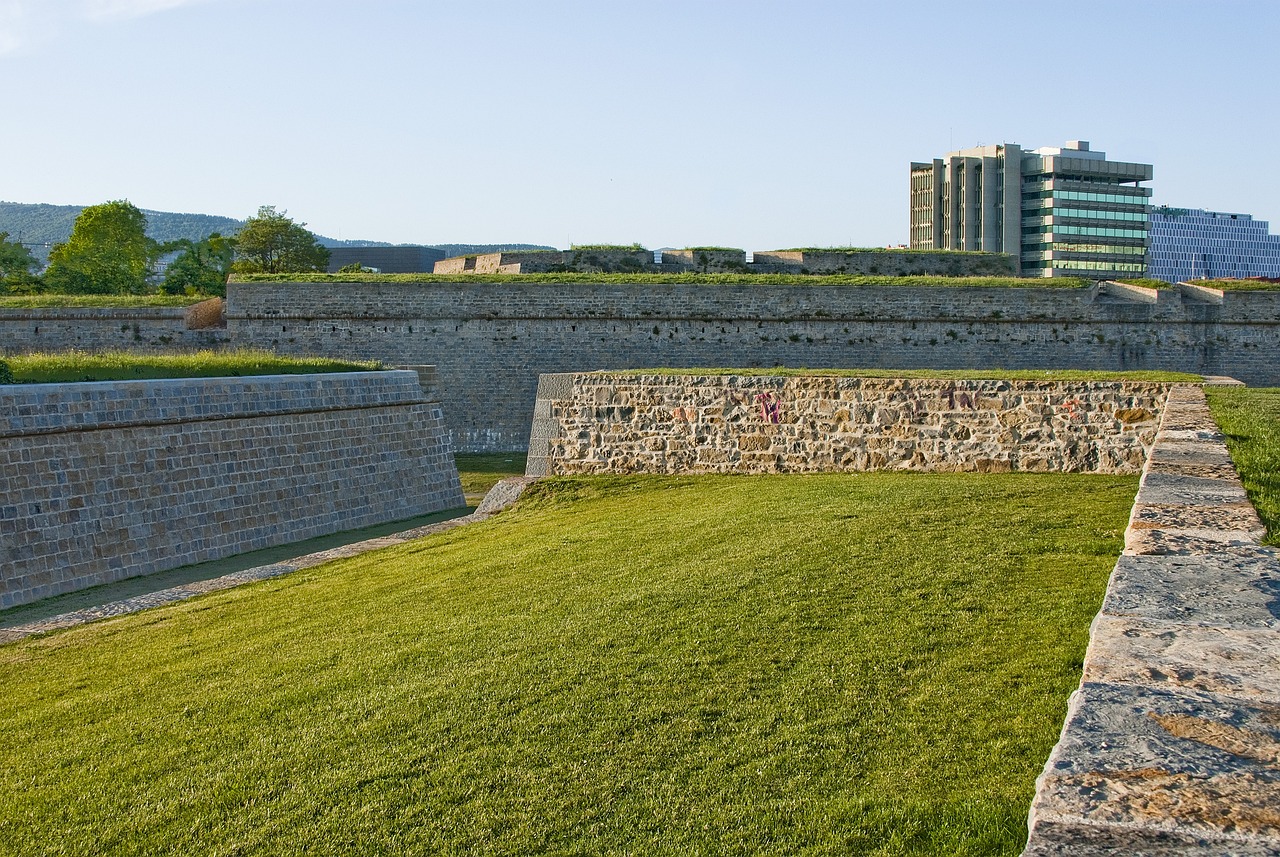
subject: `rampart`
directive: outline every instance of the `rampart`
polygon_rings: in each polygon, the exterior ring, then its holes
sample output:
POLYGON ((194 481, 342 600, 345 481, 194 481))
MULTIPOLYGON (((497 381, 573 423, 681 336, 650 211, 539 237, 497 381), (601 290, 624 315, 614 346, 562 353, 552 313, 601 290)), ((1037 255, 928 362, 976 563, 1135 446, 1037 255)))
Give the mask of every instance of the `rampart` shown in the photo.
POLYGON ((0 355, 47 351, 80 350, 84 351, 119 350, 161 353, 221 348, 229 342, 224 320, 210 324, 207 318, 210 301, 192 307, 98 308, 65 308, 0 309, 0 355))
POLYGON ((425 392, 418 372, 389 372, 0 386, 0 608, 76 589, 344 530, 404 519, 464 504, 440 403, 425 392))
POLYGON ((891 470, 991 472, 1025 471, 1044 472, 1140 473, 1154 439, 1168 385, 1136 382, 959 381, 812 376, 643 374, 592 373, 544 375, 540 380, 529 450, 528 476, 592 473, 792 473, 891 470))
POLYGON ((229 285, 228 330, 233 345, 268 348, 287 354, 311 354, 438 366, 445 408, 458 449, 475 451, 525 448, 539 374, 652 367, 983 368, 1072 368, 1106 370, 1176 370, 1234 377, 1252 385, 1280 385, 1280 292, 1230 292, 1212 301, 1185 290, 1156 290, 1102 286, 1084 289, 797 285, 563 284, 477 281, 450 283, 233 283, 229 285))

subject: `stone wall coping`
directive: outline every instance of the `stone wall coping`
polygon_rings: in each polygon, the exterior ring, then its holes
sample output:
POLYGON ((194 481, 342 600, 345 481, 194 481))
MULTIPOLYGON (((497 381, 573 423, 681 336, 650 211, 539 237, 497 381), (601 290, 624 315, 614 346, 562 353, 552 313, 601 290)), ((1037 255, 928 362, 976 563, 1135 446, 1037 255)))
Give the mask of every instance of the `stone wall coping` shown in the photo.
POLYGON ((0 437, 47 434, 144 425, 154 425, 415 404, 427 401, 416 370, 384 370, 371 372, 326 373, 32 384, 0 385, 0 437))
POLYGON ((1061 736, 1040 776, 1029 818, 1030 837, 1023 857, 1055 854, 1242 855, 1280 854, 1280 616, 1274 596, 1280 589, 1280 552, 1259 544, 1266 532, 1246 497, 1200 386, 1176 385, 1170 393, 1156 441, 1144 471, 1125 537, 1126 547, 1111 576, 1102 608, 1093 623, 1080 687, 1072 696, 1061 736))

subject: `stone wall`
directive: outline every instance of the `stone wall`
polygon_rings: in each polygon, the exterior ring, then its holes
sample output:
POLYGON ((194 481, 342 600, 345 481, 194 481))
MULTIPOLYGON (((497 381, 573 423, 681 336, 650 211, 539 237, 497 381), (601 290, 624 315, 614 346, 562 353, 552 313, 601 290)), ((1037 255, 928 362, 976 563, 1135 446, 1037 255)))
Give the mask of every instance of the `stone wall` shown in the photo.
POLYGON ((506 450, 526 447, 538 374, 654 367, 1008 368, 1163 369, 1233 376, 1253 385, 1280 385, 1280 292, 1234 292, 1213 304, 1172 289, 1134 295, 1105 289, 777 286, 483 283, 231 283, 227 324, 234 344, 274 349, 283 353, 384 360, 392 364, 437 364, 454 441, 461 450, 506 450))
POLYGON ((1148 460, 1126 533, 1126 547, 1110 579, 1102 609, 1093 622, 1080 688, 1072 697, 1062 734, 1037 784, 1025 857, 1073 854, 1218 855, 1280 854, 1280 767, 1276 764, 1280 737, 1280 617, 1275 596, 1280 589, 1280 554, 1259 544, 1266 531, 1248 501, 1200 387, 1176 386, 1170 394, 1157 441, 1148 460))
POLYGON ((426 396, 418 372, 393 372, 0 386, 0 608, 90 586, 339 531, 393 521, 464 505, 440 404, 426 396))
POLYGON ((595 373, 542 376, 529 449, 529 476, 593 473, 802 473, 893 469, 926 471, 1139 473, 1155 435, 1168 385, 1133 382, 956 381, 830 377, 643 375, 595 373))
POLYGON ((796 250, 792 251, 756 251, 750 268, 759 273, 788 273, 911 276, 1017 276, 1014 258, 1006 254, 950 251, 840 250, 796 250))
POLYGON ((69 350, 98 351, 112 349, 153 353, 221 348, 229 341, 226 328, 212 327, 191 328, 187 308, 179 307, 161 308, 78 308, 0 309, 0 355, 69 350))

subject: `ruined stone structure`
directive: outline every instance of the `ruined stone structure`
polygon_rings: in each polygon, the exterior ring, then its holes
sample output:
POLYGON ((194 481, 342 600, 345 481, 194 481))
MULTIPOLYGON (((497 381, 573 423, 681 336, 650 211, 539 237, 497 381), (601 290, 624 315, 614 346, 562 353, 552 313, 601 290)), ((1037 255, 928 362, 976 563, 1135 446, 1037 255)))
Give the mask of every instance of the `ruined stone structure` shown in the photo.
POLYGON ((0 607, 9 607, 81 588, 340 531, 400 520, 465 505, 440 404, 432 389, 425 389, 416 371, 0 386, 0 607))
POLYGON ((786 377, 763 375, 679 375, 592 373, 541 376, 526 471, 533 476, 603 473, 805 473, 880 470, 1002 472, 1006 471, 1140 473, 1154 438, 1168 385, 1134 382, 957 381, 816 376, 786 377))

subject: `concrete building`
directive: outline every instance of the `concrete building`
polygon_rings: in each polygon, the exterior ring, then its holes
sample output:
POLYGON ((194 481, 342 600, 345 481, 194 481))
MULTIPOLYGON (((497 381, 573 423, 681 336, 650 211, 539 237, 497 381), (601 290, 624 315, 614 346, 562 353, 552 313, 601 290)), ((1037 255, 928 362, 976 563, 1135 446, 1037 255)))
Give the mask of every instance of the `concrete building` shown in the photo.
POLYGON ((929 163, 912 162, 910 192, 910 249, 937 249, 1005 252, 1016 257, 1020 276, 1081 276, 1097 279, 1145 277, 1151 189, 1141 185, 1152 178, 1152 165, 1107 160, 1104 152, 1091 150, 1088 141, 1070 141, 1064 146, 1025 150, 1017 144, 1006 143, 959 150, 929 163))
POLYGON ((1151 211, 1148 276, 1172 282, 1208 278, 1280 277, 1280 236, 1269 234, 1268 222, 1253 219, 1250 215, 1160 206, 1151 211))

